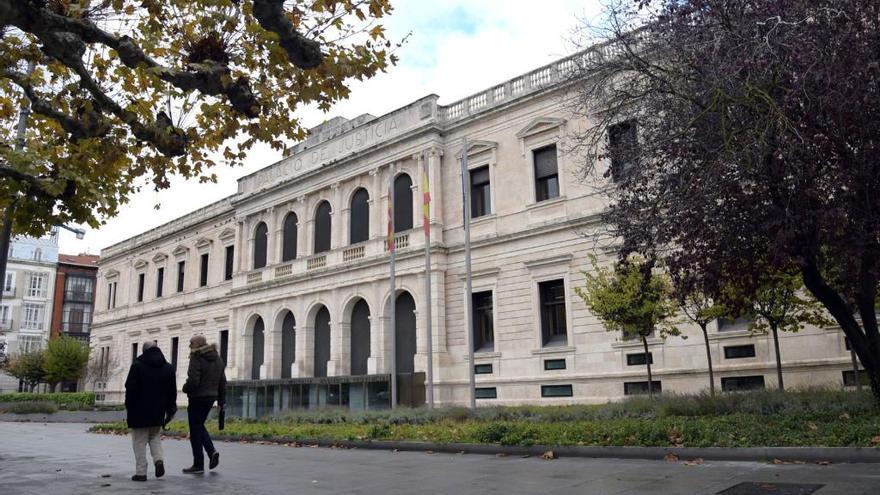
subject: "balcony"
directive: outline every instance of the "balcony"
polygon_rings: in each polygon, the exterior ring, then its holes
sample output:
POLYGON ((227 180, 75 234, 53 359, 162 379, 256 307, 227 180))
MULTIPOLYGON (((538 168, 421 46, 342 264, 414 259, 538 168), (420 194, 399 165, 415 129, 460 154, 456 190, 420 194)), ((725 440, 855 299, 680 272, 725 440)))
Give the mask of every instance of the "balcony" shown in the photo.
MULTIPOLYGON (((387 259, 389 255, 385 237, 377 237, 355 245, 342 246, 332 250, 314 255, 271 265, 261 269, 238 273, 234 277, 232 286, 236 289, 294 277, 308 273, 337 269, 341 270, 348 269, 351 265, 378 259, 387 259)), ((396 249, 402 253, 410 252, 424 248, 424 237, 421 227, 394 235, 396 249)))
POLYGON ((64 296, 64 302, 71 302, 92 303, 94 299, 94 292, 90 291, 65 291, 64 296))

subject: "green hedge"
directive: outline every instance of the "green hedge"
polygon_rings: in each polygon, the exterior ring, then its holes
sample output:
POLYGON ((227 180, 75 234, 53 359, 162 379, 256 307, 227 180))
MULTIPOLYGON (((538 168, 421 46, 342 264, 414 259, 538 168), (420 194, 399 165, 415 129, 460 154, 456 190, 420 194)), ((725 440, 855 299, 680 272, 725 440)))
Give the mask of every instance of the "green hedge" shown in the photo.
POLYGON ((49 402, 37 402, 23 401, 21 402, 0 403, 0 412, 10 414, 33 414, 37 413, 44 414, 51 414, 58 411, 58 407, 56 404, 49 402))
MULTIPOLYGON (((880 413, 840 418, 836 417, 787 414, 768 416, 738 414, 710 417, 668 417, 649 420, 634 418, 546 422, 524 421, 491 421, 446 419, 424 424, 390 424, 382 422, 371 424, 340 423, 324 424, 292 423, 277 421, 256 422, 236 420, 228 420, 224 432, 217 432, 215 421, 209 421, 208 427, 212 434, 220 433, 245 440, 282 439, 288 441, 315 440, 399 440, 450 443, 565 446, 580 445, 593 446, 726 447, 791 446, 862 447, 876 446, 875 437, 880 434, 880 413)), ((123 423, 96 425, 91 431, 105 433, 122 433, 128 431, 123 423)), ((176 421, 169 425, 171 431, 182 434, 187 432, 187 423, 176 421)))
POLYGON ((95 393, 91 392, 77 392, 73 393, 0 393, 0 403, 25 402, 47 402, 52 403, 63 409, 71 410, 92 409, 95 405, 95 393))

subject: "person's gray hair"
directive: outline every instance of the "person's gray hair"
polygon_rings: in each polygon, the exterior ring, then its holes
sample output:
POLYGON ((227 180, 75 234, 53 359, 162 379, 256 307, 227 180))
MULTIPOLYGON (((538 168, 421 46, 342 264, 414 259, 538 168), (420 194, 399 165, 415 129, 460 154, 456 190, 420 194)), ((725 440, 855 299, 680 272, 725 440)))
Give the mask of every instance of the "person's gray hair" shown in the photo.
POLYGON ((154 347, 157 347, 157 343, 154 339, 149 341, 145 341, 142 346, 142 350, 145 351, 154 347))
POLYGON ((207 345, 207 340, 205 336, 203 335, 195 335, 190 339, 190 343, 193 348, 196 348, 201 347, 207 345))

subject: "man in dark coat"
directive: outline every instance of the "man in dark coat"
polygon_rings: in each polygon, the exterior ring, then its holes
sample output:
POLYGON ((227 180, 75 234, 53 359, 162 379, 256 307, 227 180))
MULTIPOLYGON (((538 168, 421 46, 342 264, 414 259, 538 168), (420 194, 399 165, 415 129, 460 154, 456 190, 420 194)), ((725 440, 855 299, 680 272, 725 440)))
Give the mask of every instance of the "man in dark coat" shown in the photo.
POLYGON ((176 403, 177 390, 175 373, 172 367, 166 360, 154 341, 148 341, 143 343, 143 352, 131 366, 125 384, 125 403, 127 414, 127 422, 132 431, 133 445, 136 463, 136 472, 131 479, 135 481, 146 481, 147 464, 146 445, 149 444, 155 468, 155 474, 158 479, 164 475, 164 464, 160 433, 160 429, 173 417, 177 410, 176 403))
POLYGON ((182 390, 188 395, 188 420, 190 432, 190 439, 193 456, 193 466, 183 469, 183 473, 192 474, 204 473, 204 452, 208 453, 210 470, 216 468, 219 463, 219 456, 205 427, 205 423, 215 400, 221 410, 225 407, 226 391, 225 365, 214 344, 208 345, 205 337, 200 334, 191 338, 190 343, 191 350, 187 378, 182 390))

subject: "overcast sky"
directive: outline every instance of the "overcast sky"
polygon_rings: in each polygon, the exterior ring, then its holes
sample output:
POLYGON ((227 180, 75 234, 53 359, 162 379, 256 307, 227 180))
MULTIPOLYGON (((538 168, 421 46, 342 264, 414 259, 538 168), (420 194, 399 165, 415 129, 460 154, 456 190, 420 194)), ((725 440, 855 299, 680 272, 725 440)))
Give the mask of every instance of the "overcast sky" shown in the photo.
MULTIPOLYGON (((580 19, 595 19, 601 9, 599 0, 476 0, 391 0, 395 10, 384 23, 390 40, 398 40, 411 33, 408 41, 397 53, 400 58, 398 65, 366 82, 353 82, 350 98, 339 103, 326 114, 314 109, 301 109, 299 116, 306 127, 312 127, 334 116, 352 118, 364 113, 380 116, 428 94, 438 94, 442 106, 569 54, 572 50, 571 38, 580 19)), ((215 168, 218 179, 217 184, 199 184, 195 181, 174 180, 170 189, 157 193, 147 188, 131 198, 131 202, 121 207, 120 214, 98 230, 88 229, 84 240, 77 240, 70 232, 62 231, 59 251, 67 254, 88 253, 99 254, 101 249, 182 216, 194 210, 235 193, 237 178, 272 164, 281 158, 280 153, 266 148, 254 147, 243 168, 215 168)))

